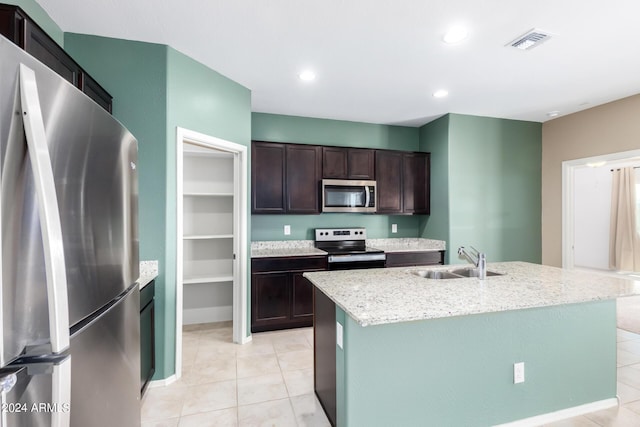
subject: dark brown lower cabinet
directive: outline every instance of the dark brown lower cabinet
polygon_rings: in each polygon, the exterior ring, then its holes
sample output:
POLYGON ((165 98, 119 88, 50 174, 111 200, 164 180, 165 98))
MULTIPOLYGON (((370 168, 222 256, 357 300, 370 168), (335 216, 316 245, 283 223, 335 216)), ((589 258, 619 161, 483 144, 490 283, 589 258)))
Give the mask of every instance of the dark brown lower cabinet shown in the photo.
POLYGON ((154 305, 155 285, 155 281, 152 281, 140 290, 140 347, 141 357, 140 364, 141 370, 140 374, 141 388, 141 395, 143 395, 155 371, 155 331, 154 326, 155 310, 154 305))
POLYGON ((305 327, 312 326, 314 317, 313 308, 313 286, 302 274, 307 271, 321 271, 327 269, 327 256, 306 256, 304 257, 269 257, 252 259, 251 292, 252 299, 251 318, 251 332, 259 332, 298 327, 305 327))
POLYGON ((418 251, 414 252, 386 252, 386 267, 399 267, 425 265, 444 265, 444 257, 445 251, 418 251))
POLYGON ((314 309, 315 313, 314 334, 314 390, 332 426, 336 426, 337 413, 336 392, 336 315, 335 304, 325 294, 314 287, 314 309))

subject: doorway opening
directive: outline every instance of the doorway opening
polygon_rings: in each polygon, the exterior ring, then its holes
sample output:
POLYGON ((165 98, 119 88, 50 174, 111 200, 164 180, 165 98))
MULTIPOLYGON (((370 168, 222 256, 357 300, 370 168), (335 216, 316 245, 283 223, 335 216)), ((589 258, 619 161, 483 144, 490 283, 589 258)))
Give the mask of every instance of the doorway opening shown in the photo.
POLYGON ((581 268, 616 273, 609 268, 609 229, 611 197, 611 169, 629 166, 640 166, 640 150, 622 152, 562 162, 563 182, 562 211, 563 218, 562 255, 563 268, 581 268))
POLYGON ((176 267, 176 378, 180 378, 182 371, 182 325, 232 321, 232 342, 243 344, 250 339, 247 334, 247 147, 207 135, 177 127, 177 177, 176 194, 177 200, 176 267))

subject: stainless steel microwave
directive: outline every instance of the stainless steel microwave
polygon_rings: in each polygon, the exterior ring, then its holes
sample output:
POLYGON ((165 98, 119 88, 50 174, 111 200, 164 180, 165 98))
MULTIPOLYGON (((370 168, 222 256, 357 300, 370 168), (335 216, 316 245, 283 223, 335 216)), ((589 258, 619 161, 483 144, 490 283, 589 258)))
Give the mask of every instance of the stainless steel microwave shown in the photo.
POLYGON ((376 209, 377 192, 376 191, 376 181, 365 180, 322 179, 322 212, 347 212, 374 213, 376 209))

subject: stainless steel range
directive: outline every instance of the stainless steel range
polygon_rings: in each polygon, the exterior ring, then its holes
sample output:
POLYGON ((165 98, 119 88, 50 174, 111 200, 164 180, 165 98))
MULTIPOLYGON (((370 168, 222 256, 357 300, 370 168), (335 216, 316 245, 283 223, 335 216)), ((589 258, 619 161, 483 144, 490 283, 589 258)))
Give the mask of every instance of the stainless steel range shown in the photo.
POLYGON ((381 268, 385 266, 386 254, 381 250, 366 246, 366 229, 363 227, 345 228, 333 229, 319 228, 315 230, 315 247, 325 251, 329 254, 328 259, 329 270, 339 270, 373 268, 381 268))

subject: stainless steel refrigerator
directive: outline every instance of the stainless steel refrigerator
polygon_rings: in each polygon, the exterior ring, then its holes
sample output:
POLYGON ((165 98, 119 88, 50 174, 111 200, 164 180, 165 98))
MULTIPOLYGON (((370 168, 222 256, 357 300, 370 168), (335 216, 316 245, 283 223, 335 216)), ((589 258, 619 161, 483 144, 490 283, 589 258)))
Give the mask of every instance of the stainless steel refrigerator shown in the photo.
POLYGON ((0 263, 0 386, 2 401, 1 425, 5 427, 46 426, 67 427, 140 426, 140 371, 137 207, 137 141, 119 122, 69 83, 6 39, 0 36, 0 232, 2 241, 0 263))

